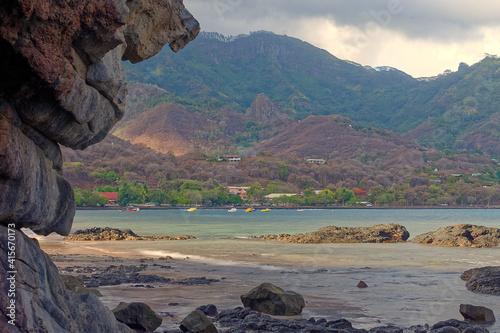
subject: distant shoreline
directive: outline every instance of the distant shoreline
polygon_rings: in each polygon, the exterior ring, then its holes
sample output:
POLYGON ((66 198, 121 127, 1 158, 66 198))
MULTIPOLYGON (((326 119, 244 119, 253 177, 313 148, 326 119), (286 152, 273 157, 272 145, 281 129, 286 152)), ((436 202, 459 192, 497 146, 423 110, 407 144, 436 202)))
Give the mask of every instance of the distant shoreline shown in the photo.
MULTIPOLYGON (((500 209, 500 206, 493 206, 489 207, 485 206, 449 206, 443 207, 439 206, 401 206, 397 207, 393 206, 383 207, 347 207, 343 206, 339 207, 334 206, 318 207, 309 206, 305 207, 284 207, 262 206, 255 206, 256 210, 267 208, 274 210, 298 210, 296 209, 313 210, 346 209, 370 209, 374 210, 387 209, 413 209, 417 210, 422 209, 434 209, 438 210, 453 209, 457 210, 458 209, 500 209)), ((138 207, 142 210, 185 210, 191 207, 162 207, 134 205, 134 207, 138 207)), ((124 210, 126 207, 76 207, 76 210, 124 210)), ((233 208, 231 205, 226 207, 196 207, 200 210, 227 210, 233 208)), ((249 207, 235 207, 241 211, 249 207)))

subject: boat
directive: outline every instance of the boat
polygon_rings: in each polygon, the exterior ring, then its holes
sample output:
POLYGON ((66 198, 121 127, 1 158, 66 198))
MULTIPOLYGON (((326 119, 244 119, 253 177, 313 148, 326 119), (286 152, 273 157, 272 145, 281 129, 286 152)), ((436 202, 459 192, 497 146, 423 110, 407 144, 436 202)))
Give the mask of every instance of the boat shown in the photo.
POLYGON ((196 207, 192 207, 186 210, 188 212, 192 212, 197 211, 197 208, 196 207))
POLYGON ((303 212, 305 210, 303 209, 297 209, 297 212, 303 212))
POLYGON ((237 212, 237 208, 232 208, 227 211, 229 212, 237 212))
POLYGON ((244 211, 247 212, 251 212, 255 209, 251 208, 248 208, 244 211))
POLYGON ((127 208, 122 210, 122 212, 128 212, 139 211, 139 207, 127 207, 127 208))
POLYGON ((271 210, 267 208, 268 209, 262 209, 261 212, 268 212, 271 210))

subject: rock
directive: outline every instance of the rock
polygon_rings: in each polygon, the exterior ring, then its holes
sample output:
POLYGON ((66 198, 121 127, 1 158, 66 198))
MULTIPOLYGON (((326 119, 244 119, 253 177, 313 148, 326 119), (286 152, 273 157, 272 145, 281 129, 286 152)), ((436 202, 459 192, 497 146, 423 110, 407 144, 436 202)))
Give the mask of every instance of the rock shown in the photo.
POLYGON ((262 283, 262 284, 254 288, 246 294, 240 297, 244 306, 256 311, 274 315, 291 316, 300 314, 305 305, 305 302, 302 296, 292 291, 285 291, 282 289, 269 283, 262 283))
POLYGON ((479 248, 496 247, 500 244, 500 229, 468 224, 460 224, 441 228, 438 229, 438 230, 420 235, 412 239, 412 242, 428 245, 443 246, 468 247, 475 247, 479 248))
POLYGON ((287 234, 275 235, 249 236, 252 238, 258 238, 266 240, 271 240, 298 243, 385 243, 405 241, 409 238, 410 234, 405 227, 397 224, 389 224, 385 225, 376 225, 369 227, 343 227, 331 226, 323 227, 314 232, 303 234, 297 234, 291 235, 287 234))
POLYGON ((107 227, 102 228, 100 227, 95 227, 88 229, 75 231, 72 235, 65 237, 64 240, 73 241, 104 241, 127 240, 133 241, 144 240, 181 240, 196 239, 196 237, 189 235, 180 236, 175 237, 165 236, 139 236, 129 229, 123 229, 123 230, 107 227))
MULTIPOLYGON (((36 239, 29 238, 20 231, 13 229, 9 230, 5 227, 0 225, 0 249, 2 253, 7 253, 8 236, 16 241, 16 259, 14 266, 16 283, 15 294, 15 305, 16 311, 15 326, 8 324, 7 321, 12 319, 4 313, 0 318, 0 332, 18 333, 23 332, 79 332, 83 333, 106 332, 124 332, 135 333, 130 329, 117 321, 111 311, 92 293, 78 294, 68 290, 56 267, 48 255, 41 250, 36 239)), ((0 307, 6 310, 10 300, 7 293, 3 291, 0 295, 0 307)), ((0 267, 0 277, 10 277, 13 273, 7 273, 7 264, 2 260, 0 267)))
POLYGON ((74 194, 70 184, 62 178, 62 156, 59 144, 74 149, 83 149, 102 140, 118 120, 123 117, 126 83, 121 64, 122 59, 142 60, 152 56, 167 42, 175 52, 195 38, 199 30, 199 24, 184 7, 182 0, 157 1, 143 0, 96 0, 91 1, 11 0, 0 2, 0 152, 0 244, 2 262, 0 276, 7 277, 6 260, 13 247, 7 244, 8 237, 15 237, 16 301, 16 326, 8 325, 11 313, 3 312, 14 298, 7 297, 7 293, 0 293, 0 332, 133 332, 118 321, 93 293, 78 295, 68 290, 51 260, 38 246, 36 242, 20 232, 21 228, 29 228, 39 235, 47 235, 53 232, 66 236, 70 232, 75 212, 74 194))
POLYGON ((114 309, 112 311, 119 322, 123 323, 129 327, 134 329, 152 332, 162 324, 163 319, 154 312, 148 305, 144 303, 134 302, 132 303, 120 302, 120 304, 114 309))
POLYGON ((0 3, 0 70, 2 77, 0 90, 0 223, 16 222, 16 228, 25 227, 45 236, 53 231, 65 236, 69 233, 75 210, 72 188, 62 177, 62 160, 59 144, 75 149, 83 149, 102 140, 118 120, 123 117, 126 92, 126 82, 120 61, 130 59, 137 62, 155 55, 167 42, 175 52, 183 47, 199 33, 199 24, 184 7, 182 0, 159 1, 139 0, 94 0, 90 6, 85 1, 79 0, 54 4, 53 0, 41 0, 34 3, 27 0, 14 0, 0 3))
POLYGON ((464 321, 460 321, 455 319, 449 319, 451 320, 442 321, 435 324, 430 328, 433 329, 429 332, 436 333, 453 333, 457 332, 460 333, 464 333, 468 330, 468 333, 489 333, 488 329, 483 328, 480 326, 468 323, 464 321))
POLYGON ((472 269, 464 272, 461 276, 462 280, 467 281, 466 286, 468 290, 479 293, 487 294, 500 295, 500 265, 495 267, 485 267, 472 269))
POLYGON ((180 329, 184 332, 201 333, 217 333, 218 331, 215 326, 212 322, 201 310, 197 309, 191 313, 183 319, 180 325, 180 329))
POLYGON ((476 306, 469 304, 461 304, 459 310, 465 321, 476 324, 490 324, 495 322, 495 318, 494 314, 492 310, 483 306, 476 306))
POLYGON ((359 283, 357 285, 358 288, 366 288, 369 286, 363 281, 359 281, 359 283))
POLYGON ((217 316, 218 314, 217 307, 213 304, 209 304, 207 305, 201 306, 197 308, 197 310, 201 310, 205 315, 210 316, 217 316))
POLYGON ((80 277, 69 275, 62 275, 63 274, 60 275, 67 289, 68 289, 78 294, 85 294, 90 292, 94 294, 98 297, 102 297, 102 295, 99 290, 98 290, 94 288, 86 288, 84 285, 83 279, 80 277))

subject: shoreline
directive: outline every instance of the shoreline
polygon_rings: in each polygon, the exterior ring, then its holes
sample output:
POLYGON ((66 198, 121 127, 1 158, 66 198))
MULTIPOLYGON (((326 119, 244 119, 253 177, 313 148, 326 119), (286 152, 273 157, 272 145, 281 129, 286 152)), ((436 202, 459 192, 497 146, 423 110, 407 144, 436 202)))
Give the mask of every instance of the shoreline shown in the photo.
MULTIPOLYGON (((500 209, 500 206, 494 206, 490 207, 484 206, 449 206, 445 207, 429 206, 399 206, 377 207, 366 207, 358 206, 354 207, 338 206, 313 207, 315 206, 292 207, 256 206, 256 209, 267 208, 274 210, 295 210, 299 209, 310 210, 344 209, 349 210, 359 209, 364 210, 413 210, 411 209, 419 210, 423 209, 446 210, 453 210, 468 209, 479 210, 500 209)), ((150 206, 134 205, 134 207, 138 207, 142 210, 186 210, 192 206, 180 207, 158 207, 150 206)), ((115 206, 117 207, 76 207, 76 210, 111 210, 109 211, 118 210, 122 211, 126 207, 115 206)), ((234 206, 218 207, 209 207, 197 206, 197 210, 228 210, 234 206)), ((242 210, 246 209, 248 207, 234 207, 242 210)))

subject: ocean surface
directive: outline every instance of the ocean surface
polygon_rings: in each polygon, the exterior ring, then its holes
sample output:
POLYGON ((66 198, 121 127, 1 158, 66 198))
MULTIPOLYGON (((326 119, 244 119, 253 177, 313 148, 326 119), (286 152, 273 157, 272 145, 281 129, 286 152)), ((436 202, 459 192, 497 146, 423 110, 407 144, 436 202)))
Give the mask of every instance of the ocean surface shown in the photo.
MULTIPOLYGON (((462 302, 492 308, 500 322, 500 297, 469 292, 459 276, 467 269, 485 266, 500 266, 500 247, 488 249, 433 247, 410 243, 374 244, 294 244, 248 239, 249 235, 309 232, 328 225, 345 226, 369 226, 377 224, 396 223, 406 226, 412 237, 449 225, 467 223, 500 228, 500 210, 494 209, 369 209, 279 210, 230 213, 226 210, 199 210, 195 212, 172 210, 143 210, 136 212, 106 211, 77 211, 73 230, 98 227, 128 228, 140 235, 194 235, 197 240, 181 241, 93 242, 105 253, 125 255, 133 253, 148 256, 171 256, 177 259, 189 258, 193 262, 197 261, 233 273, 242 283, 273 282, 287 290, 293 290, 304 295, 310 300, 304 311, 304 316, 329 317, 341 316, 352 321, 358 329, 393 323, 399 326, 430 323, 452 318, 463 320, 457 309, 462 302), (361 290, 356 287, 359 280, 365 281, 369 287, 361 290)), ((487 328, 492 332, 500 333, 500 323, 487 328)))

